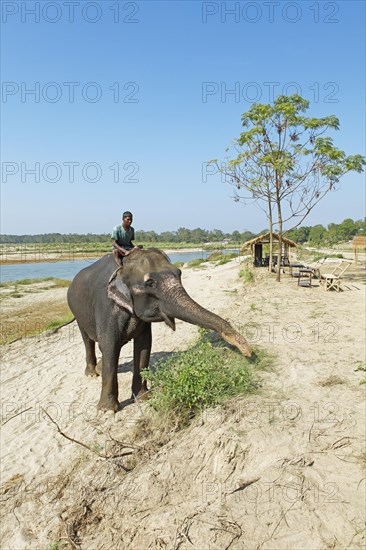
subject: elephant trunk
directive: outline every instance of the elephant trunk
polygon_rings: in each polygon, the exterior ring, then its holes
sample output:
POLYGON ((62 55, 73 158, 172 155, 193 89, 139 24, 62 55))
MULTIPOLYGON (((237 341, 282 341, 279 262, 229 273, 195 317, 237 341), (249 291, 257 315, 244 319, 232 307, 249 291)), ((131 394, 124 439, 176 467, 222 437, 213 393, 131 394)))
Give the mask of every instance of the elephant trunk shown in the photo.
POLYGON ((181 285, 178 288, 170 289, 170 299, 168 302, 164 301, 164 311, 167 315, 204 328, 216 331, 221 336, 229 343, 237 347, 244 356, 250 357, 253 353, 251 348, 245 338, 230 325, 230 323, 219 316, 207 310, 194 301, 187 293, 181 285))

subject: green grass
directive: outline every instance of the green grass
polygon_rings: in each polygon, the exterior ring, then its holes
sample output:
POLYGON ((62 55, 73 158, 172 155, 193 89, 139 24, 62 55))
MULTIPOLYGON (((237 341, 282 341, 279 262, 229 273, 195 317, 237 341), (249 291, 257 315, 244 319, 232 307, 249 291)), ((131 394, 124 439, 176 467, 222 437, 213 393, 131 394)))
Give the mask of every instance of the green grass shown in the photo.
MULTIPOLYGON (((361 361, 357 361, 355 371, 358 372, 356 371, 366 372, 366 363, 361 361)), ((366 379, 363 379, 359 382, 361 385, 366 384, 366 379)))
POLYGON ((70 285, 71 281, 66 280, 52 277, 48 277, 46 278, 22 279, 23 280, 12 281, 0 283, 0 288, 8 288, 14 286, 21 285, 25 286, 34 284, 39 283, 50 282, 54 283, 48 288, 61 287, 67 287, 70 285))
POLYGON ((206 262, 207 261, 212 262, 217 262, 217 265, 222 265, 227 263, 233 259, 234 258, 238 258, 239 254, 235 252, 231 252, 226 254, 224 254, 221 252, 215 252, 207 256, 206 262))
POLYGON ((221 259, 217 262, 217 265, 223 265, 229 262, 233 259, 238 257, 240 255, 236 253, 227 253, 229 254, 222 255, 221 259))
POLYGON ((357 361, 355 371, 361 371, 366 372, 366 363, 361 361, 357 361))
POLYGON ((61 540, 53 543, 51 543, 44 549, 47 550, 67 550, 68 546, 65 541, 61 540))
POLYGON ((48 288, 56 288, 54 287, 61 288, 66 288, 70 286, 71 282, 70 280, 66 280, 57 278, 50 278, 51 282, 55 283, 51 286, 48 288))
POLYGON ((212 262, 221 260, 223 256, 222 252, 214 252, 210 254, 209 254, 207 258, 207 262, 208 261, 212 262))
POLYGON ((208 260, 197 258, 189 261, 186 265, 189 268, 199 267, 208 260))
POLYGON ((200 337, 188 350, 172 354, 167 360, 161 360, 156 363, 153 371, 143 371, 143 377, 151 383, 152 387, 149 403, 158 413, 173 413, 181 419, 188 420, 197 413, 209 407, 222 404, 234 396, 248 394, 256 390, 258 386, 253 371, 253 367, 258 370, 268 369, 273 360, 264 352, 257 352, 255 359, 249 360, 233 349, 227 347, 226 342, 220 341, 220 345, 213 345, 208 332, 200 328, 200 337))
POLYGON ((45 325, 40 332, 47 331, 51 331, 56 329, 60 327, 73 320, 74 319, 74 315, 70 312, 63 317, 62 318, 53 320, 49 322, 45 325))
POLYGON ((243 279, 245 283, 249 284, 254 282, 254 274, 252 270, 247 267, 243 268, 245 269, 240 270, 239 275, 239 277, 243 279))

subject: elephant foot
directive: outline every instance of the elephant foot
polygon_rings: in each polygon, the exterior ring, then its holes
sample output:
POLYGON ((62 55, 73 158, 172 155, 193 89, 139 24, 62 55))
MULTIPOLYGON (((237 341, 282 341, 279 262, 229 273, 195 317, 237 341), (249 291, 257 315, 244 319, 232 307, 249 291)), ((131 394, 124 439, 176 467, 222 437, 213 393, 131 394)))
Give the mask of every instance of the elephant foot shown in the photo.
POLYGON ((119 405, 118 401, 112 398, 105 398, 101 397, 97 407, 100 411, 104 412, 109 411, 113 411, 115 414, 119 409, 119 405))
POLYGON ((96 369, 96 366, 94 365, 87 365, 85 371, 85 375, 87 376, 94 377, 98 377, 99 375, 99 374, 96 369))

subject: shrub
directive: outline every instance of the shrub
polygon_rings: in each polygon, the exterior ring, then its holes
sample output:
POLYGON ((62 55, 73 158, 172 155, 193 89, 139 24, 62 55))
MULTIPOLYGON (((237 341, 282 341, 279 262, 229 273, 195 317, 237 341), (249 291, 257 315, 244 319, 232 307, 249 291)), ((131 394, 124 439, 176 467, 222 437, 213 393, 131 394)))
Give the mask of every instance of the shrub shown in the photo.
MULTIPOLYGON (((166 360, 161 360, 156 363, 153 371, 146 371, 142 373, 144 379, 150 381, 152 385, 151 396, 149 403, 157 412, 174 412, 178 417, 183 417, 187 420, 196 413, 208 407, 224 403, 228 399, 236 395, 249 393, 257 387, 254 380, 251 362, 236 351, 222 345, 214 346, 207 336, 206 331, 201 331, 201 335, 198 341, 186 351, 175 353, 166 360)), ((255 362, 261 369, 266 362, 262 356, 258 356, 255 362)))
POLYGON ((245 283, 253 283, 254 281, 254 274, 252 270, 247 267, 246 267, 239 272, 239 277, 243 279, 245 283))

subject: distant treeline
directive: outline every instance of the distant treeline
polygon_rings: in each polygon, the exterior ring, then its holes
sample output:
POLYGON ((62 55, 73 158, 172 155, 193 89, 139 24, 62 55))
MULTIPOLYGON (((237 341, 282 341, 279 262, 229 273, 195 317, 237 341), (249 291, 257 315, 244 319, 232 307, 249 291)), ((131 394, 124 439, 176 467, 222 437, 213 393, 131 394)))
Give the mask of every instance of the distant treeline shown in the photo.
MULTIPOLYGON (((165 231, 161 233, 150 231, 136 230, 135 243, 198 243, 196 244, 231 242, 242 243, 268 231, 267 228, 257 234, 249 231, 226 233, 218 229, 211 230, 179 228, 175 231, 165 231)), ((338 224, 331 223, 326 228, 322 225, 308 226, 303 226, 285 233, 286 237, 300 244, 307 243, 314 245, 328 244, 332 245, 337 243, 351 240, 357 234, 366 234, 366 219, 355 221, 349 218, 338 224)), ((98 234, 91 233, 85 234, 75 234, 48 233, 33 235, 0 235, 0 244, 42 243, 110 243, 110 233, 98 234)))
MULTIPOLYGON (((256 234, 249 231, 242 232, 236 231, 232 233, 224 233, 223 231, 216 229, 208 231, 200 228, 194 229, 179 228, 176 232, 165 231, 161 233, 157 233, 153 231, 136 230, 135 235, 135 243, 144 242, 196 243, 219 242, 227 240, 238 242, 244 242, 256 236, 256 234)), ((0 235, 0 244, 40 243, 110 243, 111 239, 110 234, 96 234, 92 233, 84 234, 78 234, 72 233, 68 234, 54 233, 45 233, 47 234, 27 235, 0 235)))
POLYGON ((285 237, 290 239, 300 244, 307 243, 314 245, 326 244, 331 245, 351 240, 356 235, 360 234, 366 235, 366 219, 353 221, 355 220, 348 218, 339 224, 330 223, 326 228, 322 225, 308 226, 303 226, 293 230, 286 232, 285 237))

